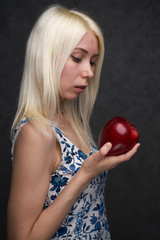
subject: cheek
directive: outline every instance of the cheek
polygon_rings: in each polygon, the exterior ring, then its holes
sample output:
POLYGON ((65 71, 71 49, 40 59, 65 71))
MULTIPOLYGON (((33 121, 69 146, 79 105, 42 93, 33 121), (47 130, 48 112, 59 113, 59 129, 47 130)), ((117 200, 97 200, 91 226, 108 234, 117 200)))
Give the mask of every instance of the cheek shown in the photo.
POLYGON ((67 83, 68 83, 73 80, 72 79, 74 76, 74 69, 73 65, 69 60, 65 65, 62 72, 61 77, 61 82, 60 80, 61 84, 63 84, 67 85, 67 83))
POLYGON ((65 64, 61 75, 61 78, 63 78, 69 75, 69 74, 71 70, 71 64, 69 62, 65 62, 67 63, 65 64))
POLYGON ((69 83, 70 77, 70 72, 66 66, 65 66, 62 72, 60 82, 60 87, 62 94, 64 94, 63 91, 64 93, 65 89, 67 89, 69 83))

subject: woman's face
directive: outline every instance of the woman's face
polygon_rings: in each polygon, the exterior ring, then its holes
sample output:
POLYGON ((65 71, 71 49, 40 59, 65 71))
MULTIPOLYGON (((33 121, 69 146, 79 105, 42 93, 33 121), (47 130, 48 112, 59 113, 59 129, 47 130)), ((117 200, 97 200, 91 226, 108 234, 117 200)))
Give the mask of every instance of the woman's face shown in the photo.
POLYGON ((95 66, 96 64, 96 60, 99 54, 98 45, 98 41, 96 37, 92 32, 88 31, 83 37, 76 47, 73 51, 71 55, 68 59, 66 63, 62 72, 60 83, 62 98, 69 100, 72 100, 78 97, 79 94, 83 92, 88 85, 90 80, 94 77, 95 66))

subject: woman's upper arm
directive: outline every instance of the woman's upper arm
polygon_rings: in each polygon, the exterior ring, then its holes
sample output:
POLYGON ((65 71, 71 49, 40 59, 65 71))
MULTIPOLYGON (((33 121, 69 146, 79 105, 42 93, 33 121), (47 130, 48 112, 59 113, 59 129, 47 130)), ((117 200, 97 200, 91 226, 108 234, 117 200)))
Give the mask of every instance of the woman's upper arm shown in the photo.
POLYGON ((29 123, 23 127, 18 136, 16 142, 14 152, 14 159, 12 175, 11 187, 9 200, 8 207, 8 235, 12 234, 13 238, 11 239, 25 239, 31 230, 34 224, 41 213, 48 189, 49 185, 50 171, 51 166, 54 160, 54 151, 56 151, 55 139, 54 135, 49 137, 43 135, 29 123))

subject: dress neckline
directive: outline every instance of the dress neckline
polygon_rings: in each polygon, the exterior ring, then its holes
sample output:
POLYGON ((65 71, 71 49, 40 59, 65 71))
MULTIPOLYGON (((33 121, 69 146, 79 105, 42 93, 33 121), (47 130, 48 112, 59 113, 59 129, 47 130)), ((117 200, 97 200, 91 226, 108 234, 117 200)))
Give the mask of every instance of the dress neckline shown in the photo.
POLYGON ((73 146, 74 146, 74 147, 76 151, 80 151, 82 154, 86 155, 86 157, 90 156, 92 154, 93 150, 91 144, 90 145, 90 152, 88 154, 83 151, 80 149, 67 137, 66 136, 61 129, 56 126, 55 126, 53 122, 51 122, 52 125, 56 131, 57 132, 58 132, 66 139, 67 139, 68 142, 73 146))

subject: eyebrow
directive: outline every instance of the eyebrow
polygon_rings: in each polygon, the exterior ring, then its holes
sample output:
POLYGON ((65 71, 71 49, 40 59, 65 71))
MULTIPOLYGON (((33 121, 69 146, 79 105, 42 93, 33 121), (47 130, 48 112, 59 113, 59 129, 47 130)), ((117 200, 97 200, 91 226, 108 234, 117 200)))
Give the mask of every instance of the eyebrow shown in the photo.
MULTIPOLYGON (((73 49, 76 50, 80 50, 85 53, 88 54, 88 51, 80 47, 73 49)), ((95 54, 91 57, 97 57, 101 54, 98 53, 96 54, 95 54)))

